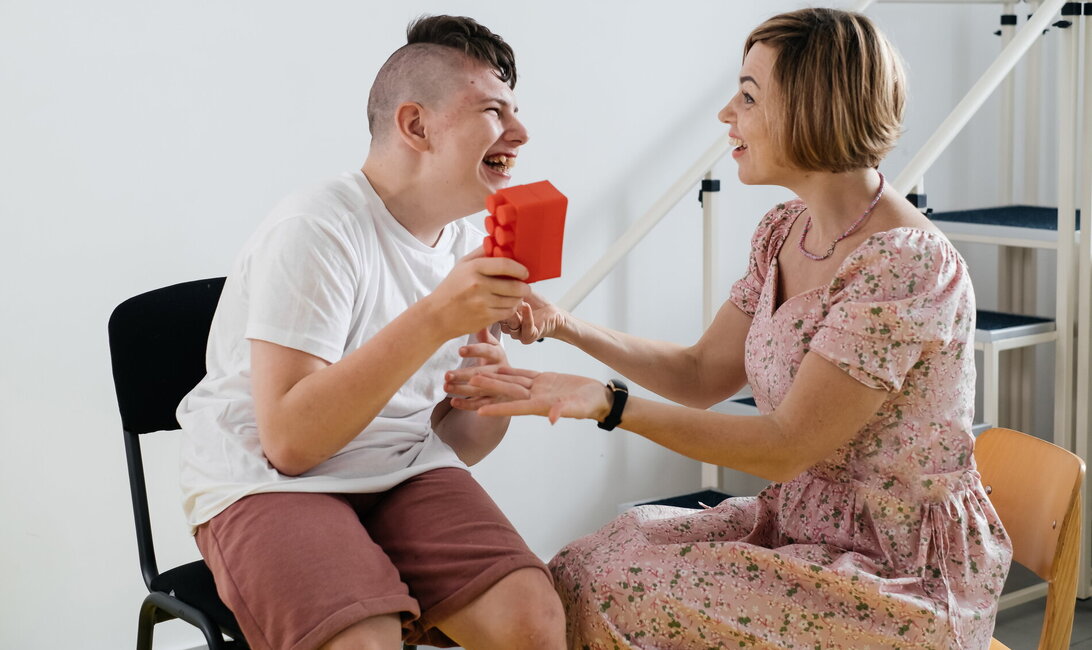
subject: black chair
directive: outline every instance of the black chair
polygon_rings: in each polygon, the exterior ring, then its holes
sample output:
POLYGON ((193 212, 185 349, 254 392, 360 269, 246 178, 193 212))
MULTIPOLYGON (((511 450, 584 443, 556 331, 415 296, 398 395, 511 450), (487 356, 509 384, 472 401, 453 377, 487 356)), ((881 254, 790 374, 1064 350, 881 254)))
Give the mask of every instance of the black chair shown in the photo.
POLYGON ((140 566, 149 592, 140 609, 137 640, 137 650, 151 650, 155 624, 177 618, 186 621, 202 630, 210 650, 248 649, 234 616, 217 595, 212 574, 204 562, 200 560, 159 573, 153 543, 140 442, 141 434, 180 428, 174 414, 178 404, 205 374, 205 352, 210 326, 224 283, 223 277, 174 285, 138 295, 120 304, 111 315, 108 328, 114 381, 122 423, 135 521, 140 566))
MULTIPOLYGON (((203 631, 210 650, 245 650, 249 648, 231 611, 224 605, 217 593, 213 577, 203 559, 159 573, 155 556, 139 436, 144 434, 180 428, 174 413, 181 399, 204 377, 206 348, 211 322, 226 279, 222 277, 183 283, 158 289, 128 299, 113 310, 108 327, 112 366, 124 437, 141 570, 149 592, 142 605, 138 623, 137 650, 151 650, 154 627, 157 623, 177 618, 188 622, 203 631)), ((405 650, 414 650, 417 646, 405 645, 405 650)))

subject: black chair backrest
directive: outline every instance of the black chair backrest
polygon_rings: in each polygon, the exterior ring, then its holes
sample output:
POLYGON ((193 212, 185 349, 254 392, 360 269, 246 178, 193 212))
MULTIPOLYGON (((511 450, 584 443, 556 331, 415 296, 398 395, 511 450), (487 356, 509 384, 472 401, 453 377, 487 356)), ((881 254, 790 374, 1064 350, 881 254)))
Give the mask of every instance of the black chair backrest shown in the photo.
POLYGON ((180 401, 205 375, 205 354, 210 326, 226 279, 221 277, 178 284, 150 291, 126 300, 113 310, 108 327, 114 381, 124 431, 135 434, 178 429, 175 411, 180 401))

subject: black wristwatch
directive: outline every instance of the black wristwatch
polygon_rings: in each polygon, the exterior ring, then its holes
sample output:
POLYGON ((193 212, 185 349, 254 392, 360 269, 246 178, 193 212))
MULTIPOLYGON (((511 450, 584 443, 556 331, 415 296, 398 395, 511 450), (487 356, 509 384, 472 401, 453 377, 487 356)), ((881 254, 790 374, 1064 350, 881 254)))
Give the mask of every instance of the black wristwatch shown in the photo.
POLYGON ((621 422, 622 414, 624 408, 628 397, 628 387, 621 379, 611 379, 606 384, 607 388, 611 390, 613 398, 612 405, 609 413, 603 420, 598 422, 598 427, 605 430, 613 430, 621 422))

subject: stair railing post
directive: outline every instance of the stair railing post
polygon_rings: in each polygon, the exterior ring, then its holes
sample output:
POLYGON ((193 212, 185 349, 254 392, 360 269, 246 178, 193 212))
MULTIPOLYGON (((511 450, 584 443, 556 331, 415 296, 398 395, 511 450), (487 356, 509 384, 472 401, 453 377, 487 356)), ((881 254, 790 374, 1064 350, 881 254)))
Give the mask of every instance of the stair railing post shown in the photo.
MULTIPOLYGON (((1042 46, 1042 39, 1036 39, 1025 56, 1025 77, 1024 108, 1025 114, 1023 134, 1024 147, 1023 184, 1022 202, 1032 205, 1039 205, 1039 194, 1041 159, 1039 152, 1042 141, 1041 134, 1042 46)), ((1028 20, 1040 5, 1037 0, 1030 0, 1028 4, 1028 20)))
MULTIPOLYGON (((999 151, 1001 205, 1010 205, 1014 203, 1014 161, 1015 155, 1014 138, 1015 74, 1006 74, 1001 87, 1001 105, 999 151)), ((1016 27, 1016 2, 1004 2, 1000 23, 1000 33, 1002 50, 1012 42, 1016 27)))
POLYGON ((1079 23, 1075 22, 1067 28, 1061 22, 1057 31, 1059 38, 1057 74, 1058 117, 1057 121, 1058 155, 1058 209, 1056 287, 1057 332, 1055 362, 1054 443, 1067 449, 1074 450, 1074 348, 1076 292, 1075 280, 1077 271, 1075 234, 1076 148, 1077 125, 1075 104, 1078 98, 1076 91, 1079 23))
MULTIPOLYGON (((1015 201, 1014 185, 1015 175, 1015 73, 1005 75, 1001 88, 1001 97, 998 141, 999 145, 999 205, 1012 205, 1015 201)), ((996 426, 1010 426, 1022 430, 1023 408, 1026 397, 1023 393, 1024 360, 1028 350, 1013 350, 1006 354, 1005 373, 997 387, 1009 398, 999 401, 1001 411, 995 415, 998 419, 991 422, 996 426)), ((998 307, 1002 312, 1022 313, 1024 288, 1022 284, 1026 249, 1021 247, 1001 246, 998 252, 998 307)), ((1016 2, 1005 2, 1000 17, 999 34, 1001 38, 1002 50, 1010 44, 1017 26, 1016 2)), ((999 372, 1002 368, 996 367, 994 371, 999 372)))
MULTIPOLYGON (((700 193, 703 215, 703 271, 702 330, 707 329, 712 323, 717 307, 716 283, 718 263, 716 252, 718 242, 715 215, 715 208, 719 200, 719 181, 714 179, 711 168, 704 176, 700 193)), ((720 489, 720 467, 714 464, 701 463, 701 485, 703 489, 720 489)))
MULTIPOLYGON (((1024 145, 1022 174, 1024 179, 1023 190, 1019 203, 1036 206, 1039 201, 1040 144, 1041 68, 1042 39, 1037 39, 1024 57, 1024 81, 1023 104, 1024 108, 1023 133, 1024 145)), ((1022 431, 1032 431, 1035 426, 1036 358, 1037 352, 1032 347, 1013 353, 1019 356, 1022 370, 1017 376, 1019 384, 1017 388, 1022 412, 1017 424, 1022 431)), ((1032 248, 1022 248, 1021 259, 1012 273, 1018 274, 1016 281, 1020 286, 1021 301, 1015 306, 1017 313, 1032 314, 1038 313, 1037 290, 1037 251, 1032 248)), ((1028 19, 1033 14, 1039 3, 1034 0, 1028 2, 1028 19)))
MULTIPOLYGON (((1092 350, 1092 224, 1092 131, 1092 2, 1085 2, 1080 23, 1080 37, 1084 44, 1083 119, 1081 150, 1081 177, 1083 185, 1079 190, 1080 208, 1083 226, 1080 230, 1077 288, 1079 296, 1078 313, 1076 392, 1077 397, 1075 453, 1085 459, 1089 458, 1092 433, 1092 380, 1090 373, 1092 350)), ((1088 496, 1088 481, 1082 484, 1081 502, 1084 509, 1082 514, 1081 557, 1077 598, 1092 598, 1092 569, 1090 557, 1090 523, 1092 508, 1088 496)))

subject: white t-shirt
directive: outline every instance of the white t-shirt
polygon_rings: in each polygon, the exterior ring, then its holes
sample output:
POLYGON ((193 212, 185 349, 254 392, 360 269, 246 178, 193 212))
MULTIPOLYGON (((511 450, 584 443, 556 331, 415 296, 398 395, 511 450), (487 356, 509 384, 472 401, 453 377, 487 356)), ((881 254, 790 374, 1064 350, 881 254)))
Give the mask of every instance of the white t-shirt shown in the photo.
POLYGON ((212 324, 206 358, 208 374, 181 402, 176 414, 184 432, 181 457, 182 503, 191 527, 199 526, 245 495, 267 492, 369 493, 386 490, 414 475, 439 467, 466 467, 429 426, 432 410, 444 397, 443 372, 462 365, 457 350, 467 339, 449 340, 409 379, 365 429, 335 455, 299 477, 282 475, 266 460, 259 441, 250 377, 250 340, 258 339, 301 350, 333 363, 358 348, 412 304, 432 292, 459 259, 481 244, 483 233, 462 218, 446 226, 434 248, 418 241, 392 216, 361 172, 350 172, 309 191, 293 194, 278 204, 246 244, 229 275, 212 324))

